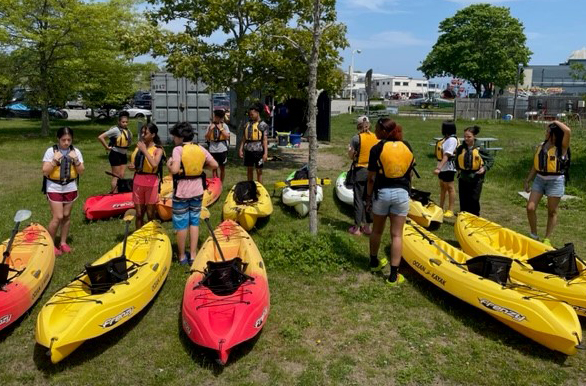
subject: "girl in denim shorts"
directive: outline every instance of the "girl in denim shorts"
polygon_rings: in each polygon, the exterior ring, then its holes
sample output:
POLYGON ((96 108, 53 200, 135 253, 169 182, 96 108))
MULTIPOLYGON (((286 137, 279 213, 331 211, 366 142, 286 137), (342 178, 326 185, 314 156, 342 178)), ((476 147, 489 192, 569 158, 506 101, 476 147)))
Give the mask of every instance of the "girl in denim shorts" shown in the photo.
POLYGON ((569 168, 571 129, 561 121, 555 121, 546 128, 545 141, 537 147, 531 169, 527 178, 524 183, 524 190, 530 193, 526 209, 530 228, 530 238, 539 239, 537 232, 537 223, 536 208, 543 195, 547 196, 548 216, 545 237, 542 242, 551 246, 550 237, 557 222, 557 209, 565 188, 565 176, 569 168), (530 190, 529 186, 532 179, 534 181, 530 190))
POLYGON ((409 209, 411 177, 414 164, 414 157, 409 144, 403 141, 403 134, 402 127, 388 118, 382 118, 377 122, 375 134, 381 141, 371 148, 368 166, 367 195, 367 210, 372 210, 373 218, 373 227, 370 239, 370 266, 372 272, 378 272, 389 263, 386 258, 378 260, 378 254, 382 233, 385 227, 387 217, 390 217, 391 251, 391 271, 386 283, 390 286, 394 286, 403 282, 405 278, 397 272, 401 261, 403 229, 409 209))

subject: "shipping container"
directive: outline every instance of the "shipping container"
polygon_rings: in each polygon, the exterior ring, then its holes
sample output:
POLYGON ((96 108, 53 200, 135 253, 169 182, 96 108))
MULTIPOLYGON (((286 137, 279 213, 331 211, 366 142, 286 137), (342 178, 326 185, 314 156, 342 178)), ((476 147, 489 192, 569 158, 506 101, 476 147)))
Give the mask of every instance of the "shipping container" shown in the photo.
POLYGON ((159 129, 159 136, 163 142, 171 142, 171 137, 168 132, 176 123, 186 121, 190 123, 194 129, 195 133, 194 142, 200 143, 205 142, 205 134, 207 127, 211 121, 212 115, 212 97, 209 88, 201 81, 193 82, 185 78, 175 78, 171 73, 152 73, 151 78, 152 112, 152 119, 159 129))

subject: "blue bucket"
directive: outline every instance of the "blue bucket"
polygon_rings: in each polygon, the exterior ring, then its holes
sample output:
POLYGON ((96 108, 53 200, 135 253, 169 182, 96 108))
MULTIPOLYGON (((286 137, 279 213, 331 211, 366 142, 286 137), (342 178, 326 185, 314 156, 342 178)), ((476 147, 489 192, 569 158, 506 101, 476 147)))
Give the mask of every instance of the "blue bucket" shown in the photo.
POLYGON ((289 136, 291 145, 296 146, 294 145, 298 145, 301 143, 301 139, 302 135, 300 134, 290 134, 289 136))

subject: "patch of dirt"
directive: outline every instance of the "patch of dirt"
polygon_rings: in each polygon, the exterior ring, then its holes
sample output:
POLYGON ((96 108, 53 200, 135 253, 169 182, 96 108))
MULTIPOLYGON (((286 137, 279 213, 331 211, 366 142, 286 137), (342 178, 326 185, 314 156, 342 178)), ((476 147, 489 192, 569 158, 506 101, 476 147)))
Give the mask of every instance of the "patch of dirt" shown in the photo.
MULTIPOLYGON (((294 168, 302 166, 308 162, 309 150, 306 146, 299 148, 278 148, 277 150, 269 149, 269 160, 271 156, 280 158, 280 160, 268 161, 266 166, 270 168, 277 167, 277 165, 288 166, 294 168)), ((317 163, 319 171, 340 170, 341 166, 346 164, 348 160, 338 155, 325 152, 319 152, 318 149, 317 163)), ((320 149, 330 145, 320 145, 320 149)))

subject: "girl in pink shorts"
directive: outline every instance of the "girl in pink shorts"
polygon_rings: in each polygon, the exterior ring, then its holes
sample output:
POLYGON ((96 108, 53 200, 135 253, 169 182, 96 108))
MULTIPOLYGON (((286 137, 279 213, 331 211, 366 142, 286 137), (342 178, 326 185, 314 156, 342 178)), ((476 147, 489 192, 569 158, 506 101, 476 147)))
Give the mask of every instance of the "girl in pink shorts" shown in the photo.
POLYGON ((158 200, 160 182, 162 178, 162 169, 164 153, 158 133, 158 127, 153 123, 148 123, 142 126, 140 133, 140 139, 134 152, 131 157, 131 163, 128 168, 135 171, 133 183, 133 199, 136 211, 136 229, 139 229, 144 223, 144 217, 145 211, 149 221, 153 221, 155 214, 156 204, 158 200))

